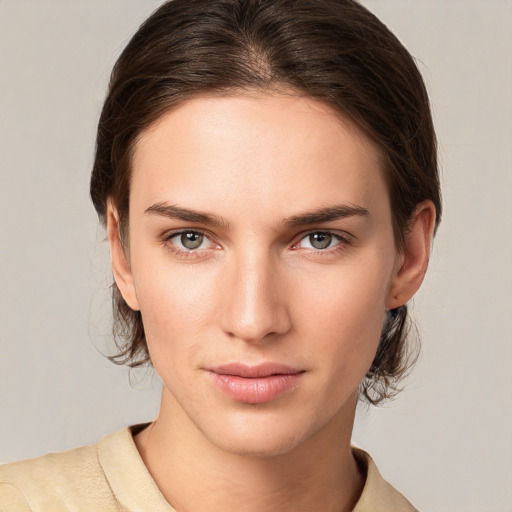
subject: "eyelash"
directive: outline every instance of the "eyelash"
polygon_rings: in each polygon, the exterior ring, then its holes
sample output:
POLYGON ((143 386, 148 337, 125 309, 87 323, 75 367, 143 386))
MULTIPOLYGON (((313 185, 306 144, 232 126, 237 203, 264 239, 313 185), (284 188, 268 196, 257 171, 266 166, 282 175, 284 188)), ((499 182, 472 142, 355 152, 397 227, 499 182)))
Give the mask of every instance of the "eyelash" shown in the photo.
MULTIPOLYGON (((353 239, 352 235, 345 233, 342 235, 336 232, 325 230, 312 230, 301 235, 298 241, 293 244, 293 248, 310 236, 316 234, 325 234, 337 239, 338 243, 332 247, 324 249, 303 249, 309 252, 318 255, 327 256, 343 252, 349 246, 353 244, 353 239)), ((180 257, 189 259, 202 257, 202 252, 209 249, 191 249, 185 250, 177 248, 172 242, 173 239, 185 234, 194 234, 203 236, 213 244, 216 244, 211 241, 211 237, 204 231, 192 229, 187 229, 168 233, 163 236, 162 243, 168 247, 171 252, 180 257)))
POLYGON ((185 234, 194 234, 203 236, 212 243, 210 238, 207 233, 199 230, 191 229, 187 229, 174 232, 168 233, 164 236, 162 241, 164 245, 166 245, 172 253, 182 258, 190 259, 194 258, 201 257, 201 252, 205 251, 205 249, 191 249, 185 250, 177 248, 172 242, 172 238, 173 239, 185 234))

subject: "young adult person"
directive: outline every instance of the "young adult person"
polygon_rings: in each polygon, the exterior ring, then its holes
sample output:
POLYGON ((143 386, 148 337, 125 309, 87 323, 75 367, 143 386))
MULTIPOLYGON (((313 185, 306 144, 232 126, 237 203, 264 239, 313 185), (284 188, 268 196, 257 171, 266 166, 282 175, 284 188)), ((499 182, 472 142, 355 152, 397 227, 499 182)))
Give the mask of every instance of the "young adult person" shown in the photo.
POLYGON ((111 434, 95 445, 9 465, 0 469, 1 511, 133 510, 193 512, 228 511, 407 511, 415 508, 381 477, 369 454, 349 446, 358 398, 377 403, 392 395, 410 362, 406 341, 407 302, 421 285, 428 263, 431 242, 441 211, 434 132, 424 83, 410 55, 382 23, 353 0, 173 0, 162 5, 140 28, 117 61, 99 124, 91 188, 92 201, 107 230, 112 259, 115 318, 120 352, 114 359, 132 366, 151 363, 163 381, 161 409, 156 421, 111 434))

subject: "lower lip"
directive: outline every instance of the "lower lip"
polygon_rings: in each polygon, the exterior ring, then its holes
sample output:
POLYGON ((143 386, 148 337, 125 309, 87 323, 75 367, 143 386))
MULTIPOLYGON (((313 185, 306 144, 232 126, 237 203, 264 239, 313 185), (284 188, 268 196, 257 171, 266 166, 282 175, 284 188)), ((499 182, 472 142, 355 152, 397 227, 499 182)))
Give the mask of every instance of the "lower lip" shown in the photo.
POLYGON ((263 377, 247 378, 234 375, 218 374, 214 372, 210 372, 213 381, 217 388, 226 395, 237 401, 252 404, 260 404, 272 401, 293 391, 298 385, 300 379, 304 372, 289 374, 279 374, 263 377))

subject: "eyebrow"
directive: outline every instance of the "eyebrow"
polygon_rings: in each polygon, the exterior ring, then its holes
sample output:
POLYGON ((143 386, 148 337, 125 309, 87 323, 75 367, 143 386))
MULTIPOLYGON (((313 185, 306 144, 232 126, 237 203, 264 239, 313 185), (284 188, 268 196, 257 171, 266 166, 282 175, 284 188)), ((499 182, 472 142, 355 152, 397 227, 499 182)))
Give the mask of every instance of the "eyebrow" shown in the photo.
MULTIPOLYGON (((369 211, 365 208, 361 206, 349 204, 342 204, 318 209, 305 213, 284 218, 281 223, 288 227, 295 227, 304 225, 321 223, 334 221, 344 218, 356 216, 363 217, 370 217, 369 211)), ((223 218, 210 213, 198 211, 163 202, 159 202, 151 206, 145 210, 145 214, 157 215, 172 219, 177 219, 216 227, 229 228, 229 223, 223 218)))
POLYGON ((162 202, 153 205, 146 209, 144 213, 148 214, 157 215, 172 219, 177 219, 190 222, 198 223, 214 227, 218 227, 229 228, 229 223, 221 217, 209 213, 193 210, 175 205, 172 205, 162 202))
POLYGON ((295 227, 304 225, 321 223, 333 221, 349 217, 356 216, 370 218, 370 212, 365 208, 361 206, 349 204, 342 204, 318 209, 308 212, 283 219, 283 224, 289 227, 295 227))

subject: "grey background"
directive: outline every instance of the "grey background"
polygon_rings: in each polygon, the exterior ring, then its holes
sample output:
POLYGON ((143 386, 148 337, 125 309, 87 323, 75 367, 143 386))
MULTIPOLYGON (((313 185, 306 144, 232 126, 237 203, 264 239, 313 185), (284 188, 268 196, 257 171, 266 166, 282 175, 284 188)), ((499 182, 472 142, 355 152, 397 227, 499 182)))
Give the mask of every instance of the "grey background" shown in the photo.
MULTIPOLYGON (((158 410, 160 381, 146 372, 131 373, 110 363, 100 354, 109 351, 109 257, 103 233, 88 198, 88 182, 93 153, 95 128, 111 65, 138 25, 160 2, 153 0, 0 0, 0 463, 94 442, 119 427, 152 419, 158 410)), ((439 139, 445 204, 445 216, 436 241, 427 280, 412 306, 421 331, 423 355, 399 399, 382 409, 359 410, 353 441, 371 452, 384 475, 422 510, 461 512, 512 511, 512 264, 512 1, 506 0, 368 0, 362 2, 382 18, 417 58, 430 90, 439 139)))

